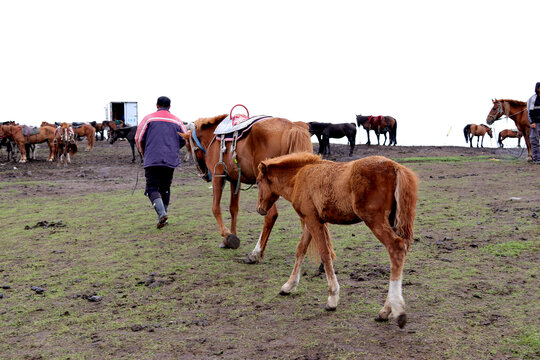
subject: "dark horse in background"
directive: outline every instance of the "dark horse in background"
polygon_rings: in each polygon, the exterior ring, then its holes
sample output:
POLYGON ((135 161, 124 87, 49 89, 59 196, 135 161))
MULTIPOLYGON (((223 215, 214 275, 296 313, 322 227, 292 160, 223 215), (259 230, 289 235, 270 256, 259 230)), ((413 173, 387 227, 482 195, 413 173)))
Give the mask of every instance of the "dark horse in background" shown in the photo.
POLYGON ((323 154, 330 155, 330 145, 329 138, 338 138, 347 137, 350 147, 349 156, 352 156, 354 150, 356 134, 356 125, 353 123, 341 123, 337 124, 316 122, 309 122, 309 130, 311 135, 316 135, 319 142, 319 154, 323 154))
MULTIPOLYGON (((110 144, 114 144, 119 138, 123 138, 127 139, 131 147, 132 153, 132 162, 135 162, 135 135, 137 130, 137 126, 133 126, 131 127, 118 128, 114 129, 110 128, 109 141, 110 144)), ((142 163, 142 156, 139 152, 139 154, 142 163)))
POLYGON ((96 140, 98 140, 100 141, 104 140, 104 132, 108 126, 103 123, 98 123, 95 121, 91 121, 89 124, 94 127, 94 128, 96 132, 96 140), (99 133, 100 137, 97 136, 99 133))
POLYGON ((388 145, 397 145, 397 123, 396 119, 390 116, 368 116, 356 115, 356 119, 358 127, 363 126, 366 131, 368 140, 366 144, 369 145, 371 144, 369 131, 372 130, 374 131, 377 137, 378 145, 380 145, 379 137, 382 133, 385 137, 383 144, 384 146, 387 138, 386 134, 388 131, 389 135, 389 141, 388 145))

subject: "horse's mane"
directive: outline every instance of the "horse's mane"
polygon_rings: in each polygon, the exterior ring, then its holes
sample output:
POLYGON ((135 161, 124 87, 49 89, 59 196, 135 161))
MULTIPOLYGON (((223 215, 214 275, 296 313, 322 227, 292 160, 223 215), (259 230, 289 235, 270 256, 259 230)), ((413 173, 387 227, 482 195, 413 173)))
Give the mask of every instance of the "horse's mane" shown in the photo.
POLYGON ((507 102, 511 104, 509 105, 520 106, 525 106, 527 105, 526 102, 512 99, 497 99, 494 101, 501 102, 507 102))
POLYGON ((196 127, 201 129, 218 124, 219 123, 228 116, 227 114, 223 114, 214 117, 206 118, 201 118, 197 119, 194 123, 196 127))
POLYGON ((294 153, 273 158, 264 161, 267 167, 274 166, 278 166, 281 168, 297 168, 297 167, 315 163, 322 161, 321 156, 317 155, 307 152, 300 152, 298 153, 294 153))

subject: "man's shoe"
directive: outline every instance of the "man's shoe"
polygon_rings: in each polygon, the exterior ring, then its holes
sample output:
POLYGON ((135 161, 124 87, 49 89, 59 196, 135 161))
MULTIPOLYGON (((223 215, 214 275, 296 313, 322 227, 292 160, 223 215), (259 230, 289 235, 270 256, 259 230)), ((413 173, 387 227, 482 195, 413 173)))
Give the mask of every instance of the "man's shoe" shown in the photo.
POLYGON ((167 225, 168 223, 168 218, 165 207, 161 198, 158 198, 154 200, 153 205, 156 212, 158 216, 158 222, 156 226, 159 229, 167 225))

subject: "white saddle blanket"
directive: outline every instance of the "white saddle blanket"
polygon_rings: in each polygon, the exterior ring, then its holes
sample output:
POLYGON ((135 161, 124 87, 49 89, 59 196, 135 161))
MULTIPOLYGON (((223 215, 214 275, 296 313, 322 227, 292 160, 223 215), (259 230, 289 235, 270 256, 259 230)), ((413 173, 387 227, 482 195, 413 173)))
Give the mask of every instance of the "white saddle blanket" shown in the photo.
POLYGON ((233 125, 230 116, 228 116, 223 120, 221 122, 217 127, 214 132, 215 135, 223 135, 235 132, 236 131, 242 130, 250 126, 254 122, 261 119, 265 118, 269 118, 271 116, 259 115, 260 116, 255 116, 248 119, 236 125, 233 125))

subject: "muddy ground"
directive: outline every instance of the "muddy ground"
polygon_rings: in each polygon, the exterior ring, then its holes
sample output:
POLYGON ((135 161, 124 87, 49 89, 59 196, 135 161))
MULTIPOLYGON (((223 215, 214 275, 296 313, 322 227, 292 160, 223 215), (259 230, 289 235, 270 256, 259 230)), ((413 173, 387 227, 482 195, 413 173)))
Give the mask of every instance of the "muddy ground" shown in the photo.
MULTIPOLYGON (((17 284, 0 291, 0 319, 11 325, 0 329, 8 341, 0 350, 0 358, 143 358, 314 359, 531 359, 540 357, 538 319, 538 281, 540 222, 540 166, 528 164, 521 149, 476 148, 439 146, 422 147, 408 146, 393 147, 357 145, 351 158, 346 146, 332 144, 331 161, 347 161, 371 155, 384 155, 414 169, 422 180, 413 248, 405 270, 404 295, 409 311, 409 323, 402 331, 394 323, 380 324, 373 321, 386 293, 389 273, 387 265, 374 260, 362 262, 352 259, 372 250, 386 256, 372 239, 367 249, 351 245, 336 247, 338 279, 342 287, 342 302, 336 313, 323 312, 325 277, 315 274, 313 266, 304 273, 303 287, 318 283, 317 293, 308 293, 306 289, 286 300, 272 299, 257 304, 257 290, 252 302, 236 304, 226 282, 221 294, 209 295, 195 305, 199 312, 184 316, 190 320, 179 324, 164 320, 157 324, 125 317, 126 326, 96 332, 88 339, 80 335, 66 335, 66 348, 62 351, 51 345, 61 341, 48 338, 44 331, 18 333, 9 309, 17 284), (370 297, 369 311, 358 317, 353 304, 346 305, 355 298, 358 308, 370 297), (250 308, 245 317, 231 315, 243 311, 235 306, 250 308), (167 347, 147 347, 147 339, 167 347), (280 334, 271 333, 272 328, 280 329, 280 334), (238 334, 237 325, 242 323, 242 331, 238 334), (501 228, 501 236, 497 236, 497 227, 501 228), (498 279, 489 277, 492 271, 498 279)), ((38 148, 37 160, 24 164, 5 161, 5 152, 0 152, 0 181, 8 191, 0 192, 0 203, 5 204, 20 196, 37 199, 71 193, 103 194, 133 189, 138 177, 138 190, 143 187, 144 175, 139 166, 131 162, 131 152, 126 141, 112 145, 98 141, 93 152, 76 153, 72 165, 59 167, 45 161, 48 151, 43 144, 38 148), (61 188, 54 186, 60 180, 61 188)), ((253 247, 259 229, 255 226, 234 257, 234 264, 242 273, 254 269, 242 263, 243 255, 253 247)), ((270 251, 266 262, 255 267, 262 273, 275 263, 291 271, 295 245, 286 249, 286 261, 270 251)), ((162 275, 160 286, 172 289, 180 274, 173 272, 162 275)), ((10 260, 0 266, 0 285, 10 283, 10 260)), ((262 283, 263 288, 276 293, 287 275, 283 273, 270 284, 262 283)), ((207 273, 208 277, 196 279, 194 283, 203 288, 208 284, 219 286, 216 279, 207 273)), ((218 236, 212 217, 200 220, 211 222, 211 247, 217 247, 218 236)), ((176 172, 195 174, 195 166, 188 160, 176 172)), ((175 175, 176 182, 189 183, 203 182, 195 177, 175 175)), ((277 223, 276 235, 285 232, 288 225, 277 223)), ((65 314, 84 313, 77 304, 65 314)), ((110 314, 123 314, 123 307, 119 307, 110 314)), ((39 305, 37 314, 48 311, 39 305)), ((338 232, 333 238, 346 237, 338 232)), ((176 298, 170 294, 173 306, 176 298)))

